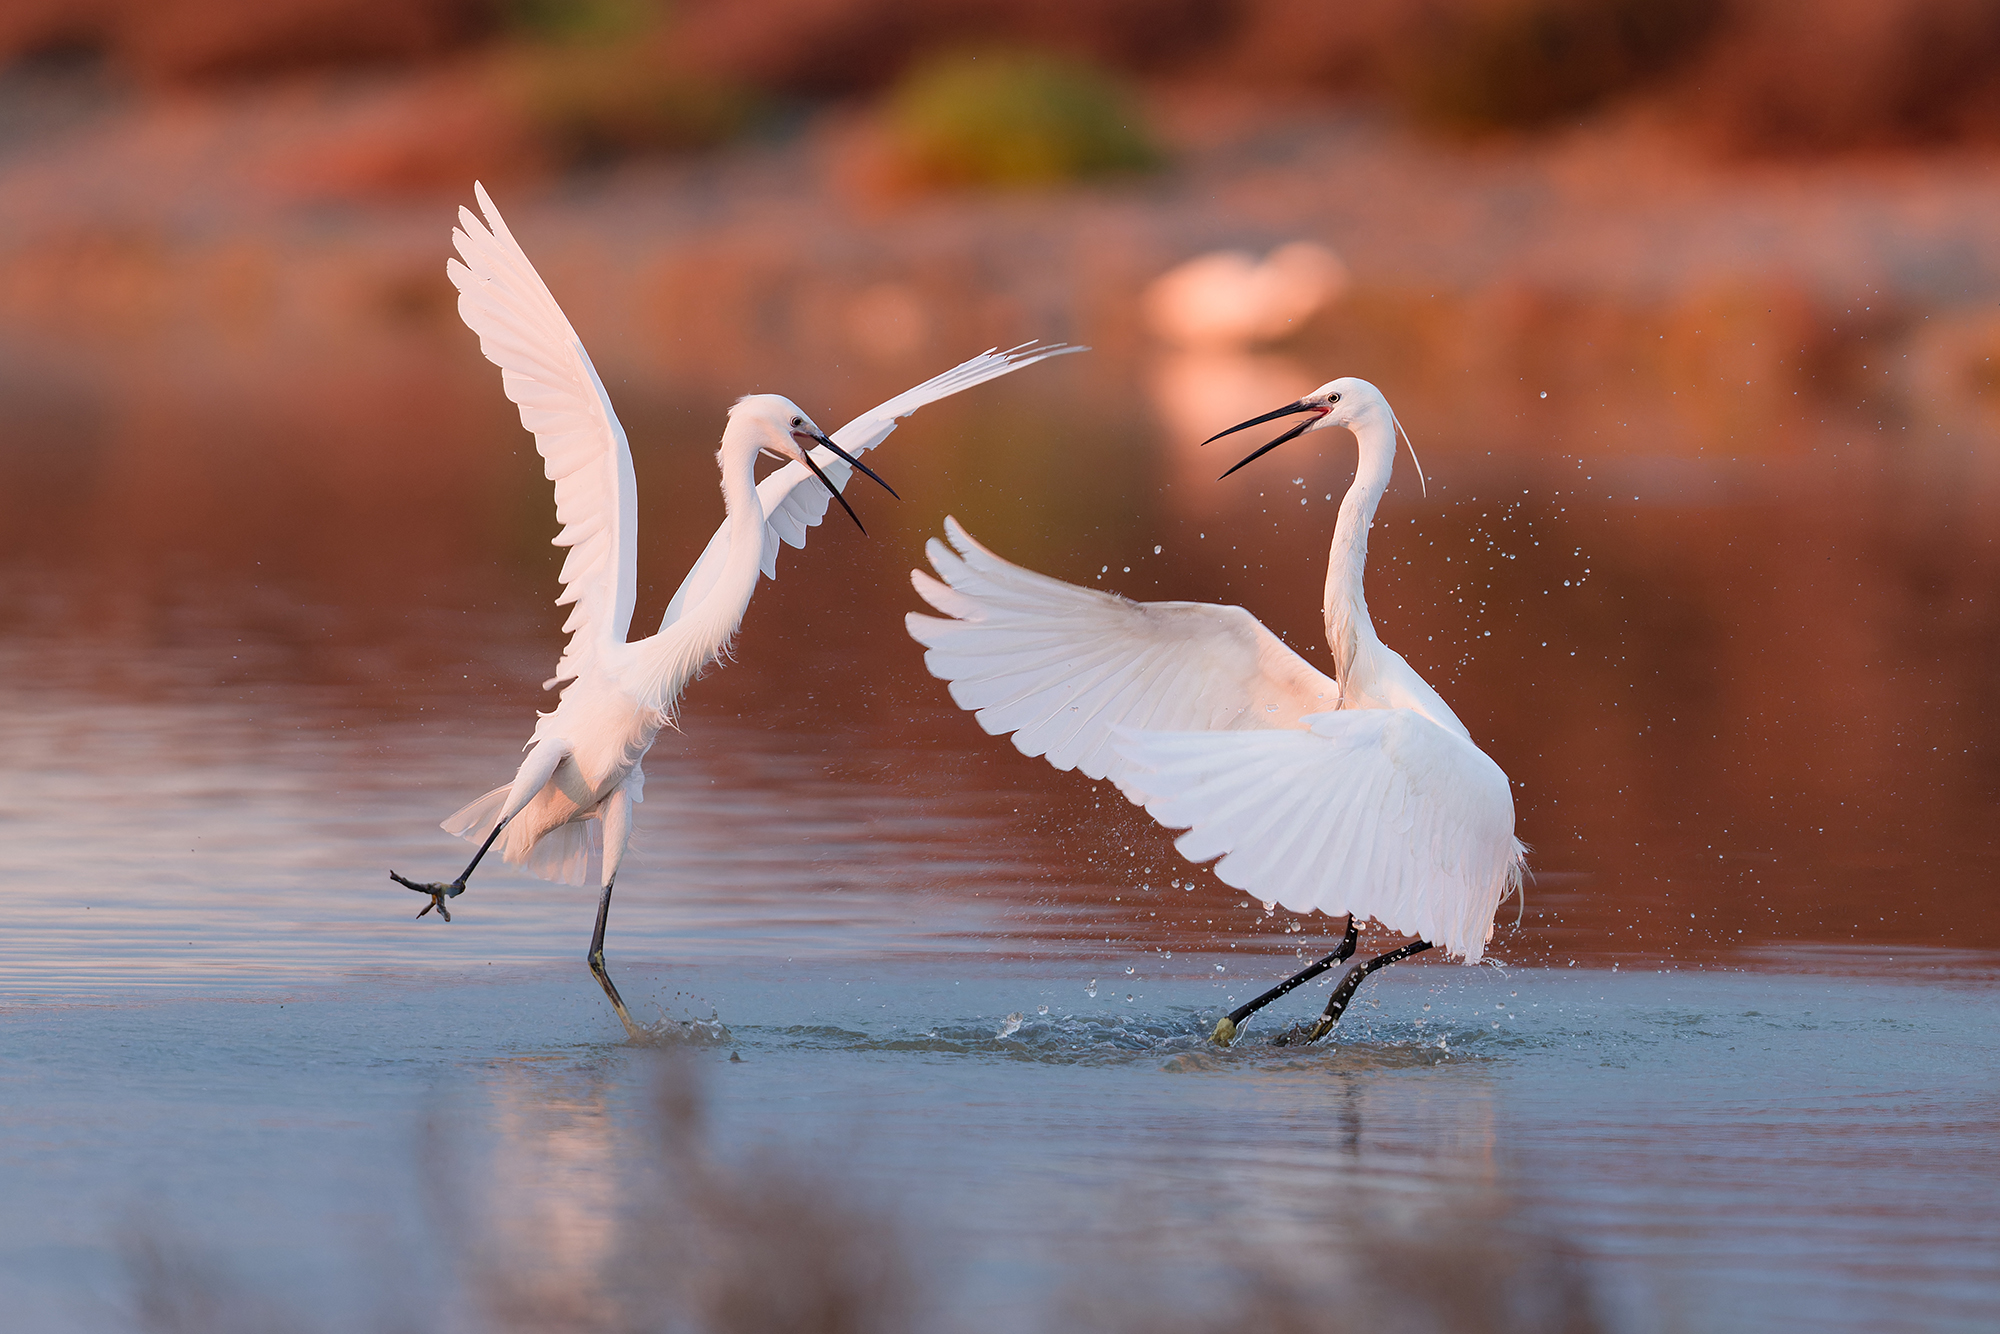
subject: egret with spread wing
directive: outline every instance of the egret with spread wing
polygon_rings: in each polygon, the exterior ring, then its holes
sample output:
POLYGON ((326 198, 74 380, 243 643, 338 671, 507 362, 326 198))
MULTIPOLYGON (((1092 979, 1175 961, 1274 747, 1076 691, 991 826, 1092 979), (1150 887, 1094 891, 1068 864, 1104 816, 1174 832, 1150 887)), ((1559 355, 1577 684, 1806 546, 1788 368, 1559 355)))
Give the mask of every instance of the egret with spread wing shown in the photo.
POLYGON ((1417 939, 1349 970, 1304 1041, 1329 1032, 1366 975, 1436 944, 1474 964, 1484 952, 1498 903, 1521 884, 1525 850, 1515 837, 1510 782, 1433 689, 1375 633, 1362 592, 1368 528, 1392 473, 1399 426, 1385 397, 1369 382, 1345 377, 1211 439, 1290 415, 1304 418, 1234 466, 1225 476, 1289 440, 1328 427, 1346 427, 1359 443, 1359 467, 1336 520, 1323 611, 1335 674, 1321 674, 1242 608, 1187 602, 1142 603, 1059 581, 1006 562, 946 519, 952 549, 933 539, 927 550, 939 578, 913 571, 917 592, 947 619, 913 613, 906 619, 930 669, 989 734, 1010 733, 1022 753, 1114 783, 1168 828, 1187 829, 1175 846, 1190 862, 1213 860, 1222 882, 1294 911, 1347 916, 1345 937, 1337 951, 1218 1021, 1214 1040, 1227 1044, 1250 1014, 1353 954, 1362 917, 1417 939))
POLYGON ((630 1036, 642 1037, 604 966, 603 947, 612 890, 644 788, 642 761, 659 730, 673 719, 683 687, 705 666, 724 656, 761 575, 774 578, 780 541, 801 548, 833 498, 854 518, 842 489, 855 470, 886 486, 857 456, 886 440, 900 418, 929 403, 1072 348, 1025 346, 982 354, 864 414, 828 437, 790 400, 770 393, 745 397, 731 407, 718 454, 727 517, 671 601, 658 634, 628 643, 636 590, 636 486, 629 446, 601 381, 575 332, 481 186, 474 185, 485 223, 463 208, 447 273, 459 292, 459 310, 516 405, 554 484, 560 546, 571 548, 560 574, 570 639, 545 690, 564 685, 556 709, 540 716, 513 782, 489 792, 445 820, 442 828, 479 845, 466 870, 452 882, 417 883, 391 872, 394 881, 428 896, 443 918, 486 852, 497 847, 506 861, 544 879, 580 886, 585 882, 593 842, 601 842, 601 894, 588 963, 630 1036), (759 484, 752 470, 760 452, 788 460, 759 484))

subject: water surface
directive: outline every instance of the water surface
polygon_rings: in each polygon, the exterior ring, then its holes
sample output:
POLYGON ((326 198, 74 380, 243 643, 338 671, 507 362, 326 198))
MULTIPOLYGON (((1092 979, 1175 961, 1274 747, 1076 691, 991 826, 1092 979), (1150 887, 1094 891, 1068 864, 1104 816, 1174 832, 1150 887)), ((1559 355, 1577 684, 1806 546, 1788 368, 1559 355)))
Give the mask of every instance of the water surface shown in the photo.
MULTIPOLYGON (((1955 458, 1944 436, 1888 445, 1836 422, 1784 455, 1598 447, 1584 418, 1556 415, 1503 458, 1465 430, 1424 439, 1431 494, 1397 483, 1372 538, 1369 598, 1385 637, 1430 678, 1511 776, 1538 879, 1496 936, 1494 969, 1415 962, 1373 980, 1329 1049, 1269 1045, 1325 988, 1305 990, 1228 1054, 1201 1041, 1217 1013, 1330 945, 1329 922, 1264 911, 1173 855, 1170 840, 1113 793, 1023 758, 954 710, 901 631, 908 568, 945 511, 1023 562, 1136 596, 1241 600, 1312 657, 1326 532, 1352 457, 1300 455, 1226 490, 1175 433, 1103 408, 1148 399, 1146 366, 1079 359, 907 423, 880 459, 907 499, 869 502, 870 540, 828 525, 758 593, 731 664, 692 689, 682 731, 661 741, 612 918, 611 963, 641 1014, 687 1025, 718 1153, 787 1144, 893 1218, 948 1326, 1022 1329, 1094 1290, 1142 1312, 1212 1270, 1328 1274, 1374 1224, 1422 1244, 1465 1218, 1577 1265, 1615 1328, 1983 1328, 2000 1293, 1995 990, 1992 492, 1897 460, 1955 458)), ((408 436, 332 462, 279 435, 254 467, 224 439, 122 428, 62 462, 84 480, 15 515, 2 605, 0 1040, 0 1287, 28 1329, 127 1328, 134 1289, 119 1237, 165 1229, 247 1289, 341 1329, 462 1306, 465 1279, 436 1235, 425 1162, 458 1162, 563 1286, 601 1274, 634 1191, 657 1063, 625 1044, 581 962, 595 895, 484 872, 446 926, 385 874, 446 875, 465 854, 435 823, 512 770, 556 644, 544 481, 492 421, 430 433, 421 413, 408 436), (295 481, 219 524, 246 473, 295 481)), ((647 397, 629 399, 645 505, 641 619, 657 613, 720 510, 707 452, 716 408, 647 397)), ((898 388, 860 378, 840 391, 860 404, 898 388)))

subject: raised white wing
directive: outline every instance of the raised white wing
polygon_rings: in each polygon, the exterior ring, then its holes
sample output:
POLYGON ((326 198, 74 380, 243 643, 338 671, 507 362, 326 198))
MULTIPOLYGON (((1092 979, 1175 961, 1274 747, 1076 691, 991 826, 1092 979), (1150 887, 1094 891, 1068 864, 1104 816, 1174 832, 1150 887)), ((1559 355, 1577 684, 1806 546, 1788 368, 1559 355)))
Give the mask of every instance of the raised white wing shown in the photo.
POLYGON ((1011 564, 977 543, 953 518, 944 528, 957 554, 933 539, 926 550, 943 583, 918 570, 911 575, 919 595, 950 620, 913 613, 907 617, 908 632, 929 650, 925 663, 989 734, 1012 733, 1017 749, 1095 778, 1111 777, 1135 800, 1130 765, 1112 745, 1114 727, 1223 731, 1299 728, 1302 717, 1338 707, 1337 682, 1313 668, 1242 608, 1190 602, 1137 603, 1106 592, 1072 585, 1011 564))
POLYGON ((1410 709, 1352 709, 1309 716, 1306 730, 1253 733, 1121 731, 1115 747, 1134 770, 1131 781, 1144 790, 1147 811, 1165 827, 1189 829, 1175 843, 1182 856, 1197 863, 1221 856, 1214 870, 1223 882, 1295 911, 1372 917, 1394 931, 1417 935, 1474 964, 1481 958, 1501 898, 1520 887, 1524 850, 1513 834, 1514 814, 1508 780, 1498 766, 1472 743, 1410 709))
MULTIPOLYGON (((1032 342, 1004 351, 991 349, 873 408, 830 434, 833 440, 855 457, 881 444, 896 428, 897 420, 931 403, 1051 357, 1088 350, 1072 345, 1037 346, 1032 342)), ((766 522, 762 556, 762 575, 774 579, 781 541, 802 549, 809 529, 821 522, 832 499, 828 490, 799 462, 791 462, 769 474, 757 487, 766 522)), ((701 600, 720 576, 728 543, 729 523, 725 519, 671 601, 661 624, 663 630, 680 618, 686 607, 701 600)), ((811 454, 834 485, 843 489, 854 469, 822 446, 811 454)))
POLYGON ((475 196, 486 218, 486 226, 464 207, 452 239, 463 261, 448 260, 447 273, 459 292, 460 317, 479 336, 482 353, 501 368, 504 392, 519 408, 523 426, 534 434, 547 476, 554 483, 557 517, 562 526, 553 543, 571 548, 559 575, 564 588, 557 605, 575 604, 562 629, 571 636, 546 687, 578 675, 603 646, 626 640, 636 594, 636 483, 626 436, 584 347, 484 189, 475 182, 475 196))

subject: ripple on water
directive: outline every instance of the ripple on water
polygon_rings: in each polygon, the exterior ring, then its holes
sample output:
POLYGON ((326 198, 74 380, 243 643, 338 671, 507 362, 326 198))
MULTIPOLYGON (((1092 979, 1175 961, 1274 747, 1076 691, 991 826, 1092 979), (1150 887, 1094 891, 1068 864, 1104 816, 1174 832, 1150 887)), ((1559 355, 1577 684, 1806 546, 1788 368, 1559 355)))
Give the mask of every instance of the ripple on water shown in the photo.
POLYGON ((1204 1007, 1174 1007, 1155 1014, 1024 1017, 1021 1013, 875 1032, 827 1024, 736 1029, 736 1037, 771 1052, 806 1051, 932 1055, 1059 1065, 1092 1066, 1131 1064, 1167 1058, 1162 1068, 1175 1073, 1247 1069, 1305 1069, 1354 1072, 1425 1068, 1456 1059, 1492 1059, 1493 1039, 1472 1029, 1444 1033, 1402 1025, 1381 1025, 1306 1047, 1280 1044, 1275 1039, 1291 1030, 1272 1030, 1268 1037, 1247 1035, 1227 1050, 1210 1043, 1215 1016, 1204 1007))
POLYGON ((763 1038, 775 1050, 832 1050, 868 1053, 918 1053, 1061 1064, 1102 1064, 1134 1060, 1203 1043, 1212 1022, 1200 1008, 1182 1007, 1158 1015, 1078 1016, 1023 1016, 1015 1012, 999 1019, 984 1017, 918 1027, 901 1026, 876 1032, 828 1025, 799 1025, 738 1032, 763 1038))

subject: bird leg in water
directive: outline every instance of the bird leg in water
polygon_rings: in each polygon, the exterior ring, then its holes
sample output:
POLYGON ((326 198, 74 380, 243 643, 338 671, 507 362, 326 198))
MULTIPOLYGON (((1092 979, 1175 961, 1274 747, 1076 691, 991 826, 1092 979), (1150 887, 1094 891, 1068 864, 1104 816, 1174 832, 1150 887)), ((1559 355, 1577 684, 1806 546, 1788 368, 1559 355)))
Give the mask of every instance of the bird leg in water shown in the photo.
POLYGON ((452 920, 444 899, 462 894, 465 890, 469 877, 507 824, 507 820, 502 818, 484 841, 466 868, 454 882, 415 883, 393 871, 389 873, 392 880, 413 891, 430 895, 433 901, 416 915, 419 919, 435 908, 446 922, 452 920))
POLYGON ((590 969, 601 985, 631 1040, 642 1043, 648 1040, 648 1034, 633 1021, 616 987, 608 975, 604 961, 604 942, 613 887, 612 882, 607 882, 602 890, 595 928, 587 959, 590 969))
POLYGON ((1357 948, 1358 932, 1354 917, 1350 913, 1344 938, 1334 952, 1297 973, 1220 1020, 1210 1038, 1218 1045, 1228 1046, 1237 1033, 1239 1025, 1252 1014, 1301 985, 1315 978, 1335 964, 1349 958, 1357 948))
POLYGON ((1325 1036, 1336 1025, 1362 982, 1375 971, 1432 948, 1429 942, 1419 939, 1375 957, 1349 971, 1336 986, 1322 1015, 1302 1033, 1288 1032, 1273 1039, 1273 1045, 1309 1044, 1325 1036))

